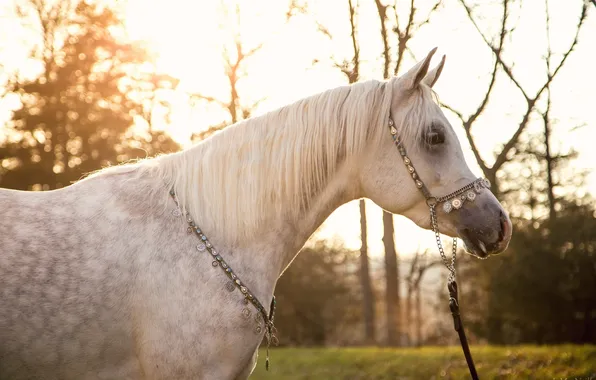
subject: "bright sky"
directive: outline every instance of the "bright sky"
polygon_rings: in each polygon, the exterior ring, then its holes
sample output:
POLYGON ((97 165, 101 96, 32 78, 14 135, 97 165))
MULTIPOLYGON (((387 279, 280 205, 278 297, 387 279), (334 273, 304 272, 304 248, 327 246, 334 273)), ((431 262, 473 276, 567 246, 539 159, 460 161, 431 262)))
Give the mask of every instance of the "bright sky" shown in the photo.
MULTIPOLYGON (((287 1, 276 0, 242 1, 240 25, 235 21, 235 2, 172 0, 118 0, 125 9, 127 30, 133 39, 145 41, 155 55, 157 68, 180 79, 182 88, 225 100, 228 92, 222 64, 222 49, 238 32, 247 50, 263 42, 263 49, 246 64, 247 77, 240 84, 240 95, 249 102, 266 97, 256 113, 263 113, 306 96, 347 83, 344 75, 332 66, 329 56, 345 57, 350 48, 347 0, 308 1, 309 12, 286 21, 287 1), (331 41, 316 30, 315 19, 327 27, 334 37, 331 41)), ((457 0, 444 0, 444 6, 433 18, 431 23, 420 30, 409 45, 417 57, 422 57, 435 46, 439 46, 439 54, 447 54, 447 63, 440 80, 435 87, 443 102, 467 113, 476 107, 487 86, 492 58, 457 0)), ((554 137, 555 145, 565 148, 572 146, 580 152, 579 165, 591 169, 596 158, 593 108, 596 77, 593 73, 593 43, 587 39, 596 34, 596 9, 589 9, 590 13, 578 46, 553 85, 553 115, 559 123, 554 137), (572 127, 587 123, 584 128, 571 132, 572 127)), ((544 53, 544 0, 516 2, 511 11, 511 22, 519 22, 513 39, 508 41, 507 59, 515 64, 515 72, 532 94, 545 78, 542 57, 544 53)), ((483 155, 491 162, 493 150, 513 132, 519 120, 523 100, 507 81, 502 80, 494 93, 489 108, 481 119, 475 132, 483 155)), ((373 1, 361 1, 360 39, 363 59, 362 79, 381 79, 379 23, 373 1)), ((191 110, 181 106, 174 110, 174 123, 168 131, 183 143, 193 131, 198 131, 221 121, 226 114, 214 107, 191 110)), ((554 52, 560 51, 570 43, 581 1, 551 1, 549 5, 553 23, 551 35, 554 52)), ((351 203, 337 210, 325 223, 319 235, 327 237, 338 235, 352 248, 360 247, 358 203, 351 203)), ((422 231, 404 218, 396 216, 396 237, 398 249, 402 255, 433 244, 432 233, 422 231)), ((369 203, 369 246, 372 254, 383 253, 381 213, 378 208, 369 203)), ((483 20, 485 31, 496 30, 500 9, 482 7, 487 10, 483 20)), ((480 174, 456 118, 448 114, 464 146, 469 164, 476 173, 480 174)), ((433 2, 419 0, 419 14, 423 15, 433 2)), ((592 175, 589 188, 596 195, 596 179, 592 175)), ((402 69, 408 69, 414 62, 408 58, 402 69)))

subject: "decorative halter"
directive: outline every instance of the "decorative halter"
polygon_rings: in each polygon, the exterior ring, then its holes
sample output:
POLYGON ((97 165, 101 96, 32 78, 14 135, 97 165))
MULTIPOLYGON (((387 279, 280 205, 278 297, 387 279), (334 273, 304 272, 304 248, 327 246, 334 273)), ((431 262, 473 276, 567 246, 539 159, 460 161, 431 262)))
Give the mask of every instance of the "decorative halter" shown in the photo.
MULTIPOLYGON (((199 226, 195 223, 188 212, 186 212, 186 220, 188 224, 187 231, 188 234, 194 234, 199 238, 199 242, 196 246, 197 251, 202 252, 207 251, 210 255, 212 260, 212 267, 220 267, 230 280, 225 286, 227 291, 232 292, 238 288, 244 298, 243 302, 244 306, 241 312, 243 317, 248 320, 252 315, 251 311, 247 306, 250 302, 258 312, 254 317, 255 324, 254 333, 258 335, 262 333, 264 327, 267 342, 266 369, 269 370, 269 350, 270 344, 278 345, 278 341, 274 324, 274 320, 276 305, 276 300, 274 295, 271 302, 269 313, 267 312, 262 304, 246 285, 238 277, 227 262, 223 258, 219 252, 215 249, 199 226)), ((182 212, 174 190, 170 190, 170 194, 177 206, 172 213, 176 217, 182 216, 182 212)))
POLYGON ((447 195, 439 197, 434 197, 430 192, 422 180, 418 175, 401 141, 396 134, 398 132, 390 116, 388 123, 391 135, 407 169, 415 183, 416 186, 424 196, 430 211, 431 225, 439 252, 444 264, 449 271, 448 284, 448 289, 450 297, 449 304, 454 321, 454 328, 458 333, 464 354, 473 380, 478 380, 478 376, 476 371, 460 316, 458 298, 455 267, 457 244, 457 238, 453 238, 451 261, 446 256, 442 244, 439 231, 436 210, 436 205, 443 202, 443 210, 447 213, 461 208, 467 200, 472 202, 476 199, 476 195, 484 188, 490 189, 490 183, 487 179, 479 178, 457 190, 447 195))

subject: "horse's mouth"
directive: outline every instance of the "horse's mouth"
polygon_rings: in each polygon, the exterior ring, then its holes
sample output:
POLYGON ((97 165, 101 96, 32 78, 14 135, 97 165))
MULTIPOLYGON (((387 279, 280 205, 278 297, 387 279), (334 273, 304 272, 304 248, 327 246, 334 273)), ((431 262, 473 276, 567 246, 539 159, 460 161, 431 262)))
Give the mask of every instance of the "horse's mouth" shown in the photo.
POLYGON ((464 244, 464 249, 470 254, 476 257, 481 259, 485 259, 492 255, 498 254, 502 252, 502 249, 497 248, 495 244, 487 244, 478 238, 468 229, 464 229, 458 230, 459 237, 460 237, 464 244))
POLYGON ((461 238, 464 243, 464 249, 465 249, 467 253, 471 254, 471 255, 481 259, 485 259, 488 258, 489 254, 486 250, 486 248, 482 242, 478 241, 478 243, 476 244, 469 240, 461 236, 461 238))

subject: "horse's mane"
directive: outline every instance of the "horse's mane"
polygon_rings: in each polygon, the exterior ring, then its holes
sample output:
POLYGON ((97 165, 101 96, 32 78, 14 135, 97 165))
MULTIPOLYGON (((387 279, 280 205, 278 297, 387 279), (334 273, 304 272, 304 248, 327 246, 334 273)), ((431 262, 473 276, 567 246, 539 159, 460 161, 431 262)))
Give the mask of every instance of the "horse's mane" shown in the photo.
MULTIPOLYGON (((298 212, 308 206, 314 194, 325 185, 328 178, 345 159, 358 154, 370 143, 388 137, 387 123, 391 105, 393 82, 367 81, 326 91, 260 116, 248 119, 231 126, 189 149, 142 162, 134 165, 139 175, 151 174, 162 179, 166 186, 174 189, 181 204, 206 231, 217 228, 225 231, 226 236, 234 240, 245 238, 256 232, 273 207, 278 213, 283 209, 298 212)), ((408 128, 407 135, 420 133, 419 128, 408 128)), ((429 96, 429 91, 421 91, 420 102, 429 96)), ((127 171, 126 167, 114 167, 113 172, 127 171)), ((417 115, 406 115, 407 119, 415 119, 421 116, 417 115)))

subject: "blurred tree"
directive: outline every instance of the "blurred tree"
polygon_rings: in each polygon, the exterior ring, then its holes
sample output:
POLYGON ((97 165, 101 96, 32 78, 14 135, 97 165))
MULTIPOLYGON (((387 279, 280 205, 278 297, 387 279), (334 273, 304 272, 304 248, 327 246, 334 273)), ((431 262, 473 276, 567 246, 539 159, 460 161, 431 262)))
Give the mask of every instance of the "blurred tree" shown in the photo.
MULTIPOLYGON (((421 27, 429 23, 431 17, 441 4, 441 0, 431 3, 430 8, 425 8, 421 2, 412 1, 408 5, 396 4, 388 5, 379 0, 374 0, 374 6, 378 15, 380 30, 379 36, 383 47, 381 58, 384 79, 388 79, 392 76, 399 73, 408 46, 408 42, 421 27), (408 17, 402 18, 405 13, 408 17), (392 48, 393 44, 398 48, 392 48)), ((383 221, 384 229, 383 242, 385 249, 386 321, 387 341, 388 345, 398 345, 400 334, 400 316, 399 264, 395 245, 393 215, 383 211, 383 221)), ((354 83, 360 79, 360 68, 361 62, 359 41, 357 37, 358 21, 356 16, 362 4, 348 0, 351 44, 350 56, 341 59, 335 56, 330 57, 332 64, 346 75, 349 83, 354 83)), ((339 37, 323 24, 318 22, 318 28, 327 38, 335 40, 339 37)), ((360 205, 361 221, 366 221, 362 217, 366 205, 361 201, 360 205)), ((371 304, 365 296, 365 309, 369 309, 371 304)), ((368 288, 363 279, 363 288, 366 294, 368 288)), ((362 265, 360 270, 367 270, 367 266, 362 265)), ((367 276, 362 272, 361 276, 364 280, 367 276)), ((361 255, 363 264, 366 257, 361 255)), ((321 59, 316 62, 324 61, 321 59)))
POLYGON ((66 186, 77 180, 85 173, 99 169, 104 166, 159 152, 178 150, 178 145, 163 132, 146 129, 133 133, 130 128, 136 119, 151 123, 143 103, 146 93, 153 94, 161 87, 172 87, 176 84, 173 78, 157 75, 142 65, 148 57, 139 47, 122 42, 118 35, 121 23, 116 14, 108 8, 94 3, 65 0, 53 1, 29 0, 18 3, 18 12, 29 29, 35 32, 37 41, 32 50, 32 59, 40 64, 40 73, 30 80, 16 73, 10 90, 20 98, 22 107, 16 110, 8 127, 8 140, 0 151, 0 185, 20 189, 53 189, 66 186))
MULTIPOLYGON (((366 204, 364 199, 359 200, 361 242, 360 255, 360 280, 362 291, 362 304, 364 319, 365 342, 368 344, 374 344, 376 340, 375 322, 376 320, 374 291, 371 279, 368 250, 366 204)), ((340 59, 334 57, 330 57, 334 67, 338 68, 346 77, 349 84, 357 83, 360 78, 360 67, 361 63, 360 52, 360 46, 358 38, 358 20, 360 4, 358 0, 347 0, 347 5, 351 42, 351 56, 340 59)), ((331 39, 332 35, 323 24, 318 23, 319 30, 326 36, 331 39)))
MULTIPOLYGON (((562 69, 579 41, 579 36, 584 26, 587 14, 588 2, 578 2, 578 19, 576 27, 570 34, 571 40, 566 47, 556 54, 551 50, 550 39, 550 28, 551 20, 546 10, 546 35, 547 45, 544 61, 545 79, 534 92, 530 90, 520 82, 520 78, 523 74, 517 74, 512 65, 506 61, 507 52, 506 37, 511 36, 516 27, 509 22, 509 16, 512 0, 501 0, 499 4, 502 10, 499 27, 495 35, 490 35, 482 30, 475 14, 480 13, 480 6, 471 6, 464 0, 459 0, 467 14, 470 21, 492 54, 494 61, 485 93, 474 112, 467 116, 452 106, 442 104, 453 112, 462 122, 468 140, 477 162, 485 177, 491 181, 493 192, 499 199, 503 185, 500 180, 500 172, 512 159, 517 151, 517 146, 522 135, 530 123, 531 117, 539 105, 539 102, 544 94, 549 92, 550 86, 562 69), (492 165, 488 164, 481 155, 473 131, 481 115, 486 112, 489 101, 497 82, 497 75, 500 73, 505 75, 525 101, 524 108, 518 125, 514 132, 497 152, 492 165)), ((537 33, 543 33, 542 29, 536 29, 537 33)), ((546 102, 546 108, 550 107, 550 102, 546 102)))
POLYGON ((292 264, 280 278, 276 286, 276 296, 279 307, 276 316, 276 325, 283 337, 283 344, 298 345, 348 344, 362 341, 362 334, 355 328, 362 323, 362 315, 357 288, 358 276, 357 277, 358 260, 356 252, 350 251, 335 243, 319 241, 302 249, 292 264))
MULTIPOLYGON (((241 21, 242 13, 242 2, 237 2, 234 7, 228 6, 222 2, 223 13, 221 23, 233 31, 228 42, 222 45, 221 55, 226 83, 221 83, 228 88, 228 95, 223 98, 210 95, 198 90, 186 91, 189 105, 193 110, 202 103, 214 104, 224 110, 226 115, 225 119, 199 132, 193 134, 191 138, 194 141, 200 141, 229 126, 252 116, 253 113, 266 98, 261 98, 254 101, 243 95, 240 89, 243 80, 247 74, 247 66, 251 59, 259 53, 265 45, 266 41, 247 42, 242 36, 242 25, 241 21), (229 11, 230 7, 233 11, 229 11)), ((290 0, 285 17, 287 23, 295 16, 306 12, 306 5, 300 0, 290 0)))
POLYGON ((421 251, 419 248, 410 259, 410 267, 408 272, 405 277, 406 291, 406 297, 404 319, 404 332, 407 336, 408 342, 411 345, 413 341, 418 346, 422 345, 423 340, 422 335, 422 325, 423 321, 422 310, 422 300, 421 287, 423 278, 427 271, 435 266, 443 264, 440 259, 432 259, 427 250, 421 251), (414 319, 414 308, 416 315, 414 319))
MULTIPOLYGON (((405 54, 408 48, 408 43, 422 26, 429 23, 433 14, 441 5, 441 0, 431 2, 432 6, 425 13, 422 19, 416 17, 417 12, 421 6, 420 2, 412 0, 409 5, 398 4, 397 0, 391 5, 384 4, 381 0, 374 0, 380 24, 380 37, 383 43, 382 59, 383 79, 389 79, 393 75, 399 75, 405 54), (391 48, 392 41, 397 42, 397 48, 391 48), (403 15, 407 15, 404 22, 403 15)), ((395 246, 395 233, 393 215, 383 210, 383 223, 384 227, 383 242, 385 250, 385 261, 387 344, 394 346, 400 344, 401 329, 400 316, 401 311, 400 302, 399 258, 395 246)), ((409 328, 404 326, 405 331, 409 328)))
MULTIPOLYGON (((484 95, 473 112, 466 116, 454 107, 443 104, 460 119, 475 158, 485 177, 491 181, 493 194, 507 205, 511 215, 532 220, 538 224, 541 216, 540 208, 547 208, 549 216, 555 218, 557 202, 555 189, 562 181, 555 181, 555 177, 564 178, 564 170, 557 171, 557 166, 561 166, 566 159, 573 157, 573 153, 559 154, 552 149, 551 138, 553 124, 550 116, 551 102, 551 86, 577 45, 587 17, 588 2, 577 1, 577 25, 569 34, 567 44, 560 45, 558 52, 553 52, 550 39, 552 21, 548 9, 548 1, 545 1, 544 14, 545 29, 536 28, 534 33, 545 33, 544 79, 532 90, 520 79, 525 75, 508 62, 507 52, 517 26, 525 20, 519 19, 515 22, 509 19, 514 0, 501 0, 496 5, 500 8, 499 27, 491 34, 485 31, 479 21, 483 10, 483 4, 472 4, 465 0, 459 0, 471 23, 492 56, 494 61, 484 95), (491 164, 481 155, 474 129, 480 127, 482 117, 489 109, 491 96, 498 85, 501 75, 524 100, 519 122, 513 133, 496 151, 491 164), (541 119, 544 124, 543 136, 529 133, 531 122, 541 119)), ((481 311, 477 322, 483 324, 488 333, 484 335, 492 342, 499 342, 500 337, 504 337, 505 320, 500 311, 500 301, 494 297, 495 279, 490 273, 491 266, 471 261, 469 265, 472 269, 467 272, 473 285, 469 287, 461 284, 463 303, 471 303, 466 309, 481 311)), ((573 179, 569 187, 579 184, 573 179)), ((535 22, 537 16, 533 13, 531 20, 535 22)), ((496 4, 486 5, 492 7, 496 4)))
POLYGON ((476 335, 487 339, 489 343, 519 344, 524 343, 552 344, 557 343, 593 343, 596 339, 596 248, 596 213, 591 200, 585 199, 572 202, 561 200, 563 206, 556 219, 547 219, 540 222, 517 221, 516 226, 516 238, 512 243, 509 254, 499 257, 488 269, 492 306, 474 314, 474 323, 470 325, 476 335), (501 328, 494 330, 488 321, 488 313, 498 313, 501 317, 501 328))

